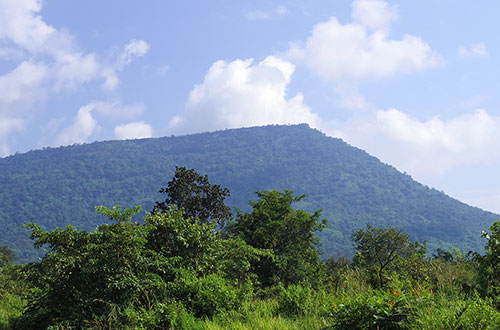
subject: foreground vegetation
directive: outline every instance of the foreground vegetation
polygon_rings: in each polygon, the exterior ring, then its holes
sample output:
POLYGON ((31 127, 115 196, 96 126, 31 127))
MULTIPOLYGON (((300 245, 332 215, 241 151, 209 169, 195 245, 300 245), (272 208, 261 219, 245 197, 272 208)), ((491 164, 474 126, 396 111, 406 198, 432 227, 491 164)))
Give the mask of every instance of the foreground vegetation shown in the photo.
POLYGON ((28 224, 35 246, 48 251, 39 262, 14 266, 14 256, 9 248, 0 246, 0 329, 500 329, 500 222, 495 222, 483 236, 486 240, 485 255, 438 250, 431 258, 427 257, 425 244, 410 241, 409 235, 395 228, 379 228, 368 226, 351 234, 356 253, 352 260, 342 258, 319 261, 319 241, 315 234, 327 227, 319 212, 310 213, 291 207, 305 196, 294 196, 291 191, 260 191, 249 212, 237 211, 234 219, 223 201, 230 193, 192 170, 178 167, 174 178, 162 192, 168 195, 139 223, 132 220, 141 207, 129 209, 97 207, 97 211, 109 219, 111 223, 100 226, 91 232, 79 231, 71 226, 46 232, 35 224, 28 224))

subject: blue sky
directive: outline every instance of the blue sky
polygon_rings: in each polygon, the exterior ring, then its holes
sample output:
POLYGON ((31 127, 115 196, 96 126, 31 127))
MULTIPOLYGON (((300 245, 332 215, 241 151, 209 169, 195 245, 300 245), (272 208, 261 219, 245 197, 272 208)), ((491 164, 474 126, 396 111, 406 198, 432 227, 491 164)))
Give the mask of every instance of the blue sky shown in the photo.
POLYGON ((498 36, 500 3, 496 1, 434 0, 408 1, 359 0, 203 1, 126 1, 0 0, 0 157, 45 147, 105 140, 163 136, 268 124, 307 123, 328 135, 338 137, 411 175, 420 182, 444 191, 457 199, 500 213, 500 136, 497 129, 500 125, 500 69, 498 36))

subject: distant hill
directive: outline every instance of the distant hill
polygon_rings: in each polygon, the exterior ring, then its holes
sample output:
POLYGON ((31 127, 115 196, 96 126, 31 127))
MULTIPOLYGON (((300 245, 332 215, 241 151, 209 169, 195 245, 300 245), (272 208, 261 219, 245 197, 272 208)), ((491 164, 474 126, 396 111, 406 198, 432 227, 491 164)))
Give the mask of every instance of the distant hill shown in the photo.
POLYGON ((72 224, 79 229, 91 230, 107 220, 93 212, 95 205, 130 207, 141 204, 147 212, 152 209, 154 202, 166 198, 157 192, 171 179, 176 165, 195 169, 202 174, 207 174, 211 182, 229 188, 231 193, 228 204, 246 210, 250 199, 255 199, 254 191, 268 189, 291 189, 297 194, 308 194, 297 206, 309 210, 322 209, 330 227, 321 234, 324 254, 338 256, 352 253, 351 232, 369 223, 375 226, 394 226, 409 232, 414 240, 427 240, 429 249, 457 247, 464 251, 481 250, 484 245, 479 233, 487 228, 500 216, 465 204, 415 181, 407 175, 339 139, 329 137, 304 125, 244 128, 183 136, 121 141, 110 141, 33 151, 0 159, 0 245, 9 245, 18 255, 20 261, 33 260, 37 255, 22 224, 33 221, 48 229, 72 224))

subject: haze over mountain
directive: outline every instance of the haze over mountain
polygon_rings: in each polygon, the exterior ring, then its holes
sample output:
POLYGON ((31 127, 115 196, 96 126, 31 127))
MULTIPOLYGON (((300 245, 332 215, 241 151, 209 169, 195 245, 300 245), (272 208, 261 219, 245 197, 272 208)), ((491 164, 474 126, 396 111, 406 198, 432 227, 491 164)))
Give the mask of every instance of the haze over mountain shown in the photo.
POLYGON ((165 199, 158 191, 171 179, 176 166, 186 166, 208 175, 211 182, 229 188, 231 192, 228 205, 246 210, 250 199, 256 199, 255 190, 288 189, 308 196, 295 206, 311 211, 322 208, 324 217, 329 218, 329 228, 320 234, 325 256, 339 256, 352 253, 351 232, 368 223, 378 227, 393 226, 408 232, 414 240, 426 240, 430 251, 438 247, 445 249, 456 247, 464 251, 481 250, 484 244, 480 236, 499 216, 465 204, 441 192, 422 185, 403 173, 339 139, 329 137, 304 125, 243 128, 183 136, 121 141, 110 141, 33 151, 0 159, 0 217, 3 229, 0 233, 0 245, 8 245, 15 250, 21 262, 32 260, 37 254, 22 223, 35 222, 48 229, 72 224, 79 229, 91 230, 107 220, 94 213, 94 205, 130 207, 141 204, 149 212, 155 201, 165 199))

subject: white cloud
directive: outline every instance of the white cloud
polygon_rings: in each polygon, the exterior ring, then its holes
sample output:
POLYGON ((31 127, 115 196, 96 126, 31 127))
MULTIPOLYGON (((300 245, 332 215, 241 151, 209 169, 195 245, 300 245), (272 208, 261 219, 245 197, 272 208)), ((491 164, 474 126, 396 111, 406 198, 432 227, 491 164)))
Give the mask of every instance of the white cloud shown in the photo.
POLYGON ((116 138, 121 140, 128 139, 133 139, 148 138, 152 136, 152 127, 148 124, 144 122, 140 121, 141 122, 133 122, 128 124, 116 126, 114 130, 114 134, 116 138))
POLYGON ((300 93, 287 99, 286 90, 295 69, 293 63, 271 56, 254 65, 252 60, 236 60, 232 62, 218 61, 213 64, 207 73, 203 82, 191 91, 184 110, 180 115, 173 118, 169 124, 169 132, 178 133, 196 132, 238 127, 271 124, 308 123, 317 127, 319 119, 303 101, 303 97, 300 93))
POLYGON ((397 17, 397 11, 395 6, 390 6, 387 2, 378 0, 355 0, 352 4, 353 9, 352 16, 355 22, 365 27, 376 31, 379 30, 384 30, 388 28, 391 21, 395 20, 397 17))
POLYGON ((485 43, 476 43, 478 44, 473 44, 467 47, 463 46, 462 45, 459 49, 459 56, 462 57, 483 57, 488 55, 488 53, 484 44, 485 43))
POLYGON ((146 42, 142 40, 138 40, 132 39, 124 48, 124 50, 121 56, 120 63, 122 66, 130 63, 134 58, 135 57, 141 57, 145 55, 149 50, 150 49, 150 45, 146 42))
POLYGON ((397 15, 395 8, 380 0, 359 0, 353 2, 353 14, 354 22, 350 24, 342 24, 334 17, 315 26, 305 45, 298 43, 292 44, 287 53, 289 58, 305 62, 312 70, 327 80, 331 80, 381 78, 423 70, 440 64, 442 61, 421 38, 405 34, 401 40, 394 40, 389 38, 389 24, 397 15))
POLYGON ((79 109, 76 117, 73 123, 62 131, 57 140, 57 145, 69 145, 75 143, 81 143, 88 142, 89 137, 93 134, 98 127, 97 122, 92 116, 92 112, 95 108, 95 104, 90 104, 83 106, 79 109))
POLYGON ((42 5, 42 0, 4 0, 0 2, 0 39, 5 39, 33 53, 43 51, 52 52, 64 45, 66 48, 71 42, 71 38, 66 34, 58 31, 44 22, 41 16, 37 14, 41 9, 42 5), (49 46, 53 46, 57 43, 58 47, 53 50, 49 46))
POLYGON ((245 13, 245 17, 249 20, 265 20, 272 19, 276 17, 280 17, 288 15, 290 12, 288 8, 285 6, 281 5, 270 11, 257 10, 247 11, 245 13))
MULTIPOLYGON (((17 67, 8 72, 0 72, 0 124, 6 122, 7 118, 17 120, 27 125, 30 119, 40 106, 40 103, 62 90, 74 89, 93 81, 102 81, 105 89, 115 89, 119 82, 118 73, 136 57, 144 56, 150 48, 144 40, 133 40, 124 47, 123 51, 113 63, 106 63, 99 59, 95 53, 85 53, 78 49, 75 39, 69 32, 63 29, 58 29, 46 23, 40 13, 42 6, 42 0, 0 0, 0 58, 17 61, 17 67)), ((9 139, 6 133, 2 139, 3 143, 9 139)))
POLYGON ((437 117, 432 118, 426 121, 421 121, 396 109, 377 110, 372 117, 362 117, 330 132, 334 134, 380 158, 384 161, 421 178, 437 177, 445 173, 449 169, 466 164, 476 164, 493 161, 500 158, 500 136, 495 133, 500 124, 500 117, 491 116, 485 110, 479 109, 472 113, 463 115, 445 121, 437 117))
POLYGON ((118 73, 122 71, 126 65, 132 62, 134 58, 144 56, 148 52, 150 48, 149 44, 142 40, 136 40, 134 39, 129 42, 124 48, 122 52, 113 65, 107 67, 102 70, 102 76, 105 80, 103 84, 104 89, 113 90, 119 85, 118 73))
POLYGON ((49 69, 43 64, 26 61, 20 64, 13 70, 5 74, 0 76, 0 115, 5 116, 14 115, 19 112, 20 106, 28 107, 32 106, 35 102, 44 98, 45 93, 43 84, 49 73, 49 69))

